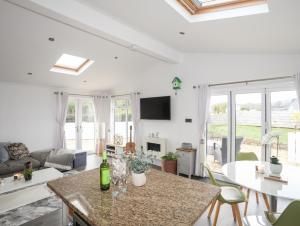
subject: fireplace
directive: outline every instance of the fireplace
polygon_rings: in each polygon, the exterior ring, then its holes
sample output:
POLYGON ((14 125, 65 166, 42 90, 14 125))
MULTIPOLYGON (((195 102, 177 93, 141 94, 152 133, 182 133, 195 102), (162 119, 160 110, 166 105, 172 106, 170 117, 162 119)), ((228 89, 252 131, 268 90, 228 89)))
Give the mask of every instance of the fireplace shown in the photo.
POLYGON ((156 143, 147 142, 147 150, 155 151, 156 152, 160 152, 161 148, 161 145, 156 143))
POLYGON ((158 160, 159 159, 164 155, 165 155, 166 151, 166 139, 159 138, 155 137, 148 137, 145 139, 144 146, 147 151, 151 151, 153 152, 153 156, 154 154, 158 160))

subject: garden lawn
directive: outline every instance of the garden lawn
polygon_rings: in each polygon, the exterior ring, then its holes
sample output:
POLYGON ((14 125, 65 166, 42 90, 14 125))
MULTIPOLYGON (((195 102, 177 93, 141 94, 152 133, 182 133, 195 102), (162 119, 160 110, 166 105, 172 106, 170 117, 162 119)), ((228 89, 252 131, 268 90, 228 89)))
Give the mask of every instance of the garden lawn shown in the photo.
MULTIPOLYGON (((238 125, 237 128, 236 132, 237 136, 241 136, 245 138, 255 140, 259 142, 260 140, 261 142, 261 127, 257 126, 245 125, 238 125)), ((220 125, 210 124, 208 128, 208 131, 209 137, 218 137, 227 136, 228 132, 228 126, 226 125, 220 125)), ((292 128, 273 128, 272 131, 277 132, 278 132, 280 136, 279 140, 280 144, 287 144, 288 142, 288 132, 292 132, 296 131, 292 128)))

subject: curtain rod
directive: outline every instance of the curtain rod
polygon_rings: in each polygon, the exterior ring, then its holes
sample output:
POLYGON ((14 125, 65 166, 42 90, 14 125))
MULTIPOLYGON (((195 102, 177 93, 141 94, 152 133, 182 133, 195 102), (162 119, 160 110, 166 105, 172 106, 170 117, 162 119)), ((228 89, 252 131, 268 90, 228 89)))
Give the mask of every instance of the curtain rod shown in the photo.
MULTIPOLYGON (((212 87, 226 85, 240 84, 244 83, 248 84, 249 83, 256 82, 269 81, 274 80, 278 80, 290 78, 295 78, 295 75, 291 76, 285 76, 270 78, 259 79, 253 80, 249 80, 239 81, 223 83, 210 84, 207 86, 212 87)), ((193 89, 199 88, 201 86, 199 85, 195 85, 194 84, 193 89)))
MULTIPOLYGON (((88 95, 80 94, 76 94, 72 93, 74 94, 68 94, 71 96, 84 96, 88 97, 99 96, 97 95, 88 95)), ((132 93, 128 93, 126 94, 112 95, 111 97, 126 96, 131 94, 132 93)), ((59 92, 57 91, 53 93, 56 95, 60 94, 58 93, 62 93, 64 92, 59 92)), ((138 92, 133 93, 136 94, 140 95, 142 93, 138 92)))

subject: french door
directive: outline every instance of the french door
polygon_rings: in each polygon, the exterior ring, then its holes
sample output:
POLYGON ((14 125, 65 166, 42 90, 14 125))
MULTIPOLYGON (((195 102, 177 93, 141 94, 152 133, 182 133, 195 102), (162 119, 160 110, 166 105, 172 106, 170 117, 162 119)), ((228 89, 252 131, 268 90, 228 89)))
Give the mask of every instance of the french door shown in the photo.
POLYGON ((84 150, 90 152, 95 152, 96 140, 95 111, 93 102, 91 98, 75 97, 71 97, 68 102, 67 118, 66 119, 65 127, 66 149, 76 150, 74 149, 84 150))
POLYGON ((259 89, 246 89, 213 94, 211 98, 211 103, 208 123, 207 126, 207 163, 214 172, 221 173, 221 167, 228 162, 236 160, 236 154, 239 152, 254 152, 259 160, 268 161, 271 155, 277 155, 282 163, 300 165, 300 116, 296 91, 291 88, 261 88, 259 89), (261 141, 263 136, 270 132, 275 133, 279 136, 278 143, 278 155, 277 152, 277 139, 273 139, 270 145, 262 145, 261 141))

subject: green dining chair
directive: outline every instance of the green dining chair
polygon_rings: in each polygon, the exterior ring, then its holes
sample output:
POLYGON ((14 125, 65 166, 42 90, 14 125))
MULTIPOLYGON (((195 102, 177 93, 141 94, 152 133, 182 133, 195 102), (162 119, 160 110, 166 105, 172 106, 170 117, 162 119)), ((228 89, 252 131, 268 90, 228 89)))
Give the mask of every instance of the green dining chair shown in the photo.
POLYGON ((208 173, 211 183, 212 184, 221 188, 221 192, 219 196, 212 202, 208 215, 208 218, 210 218, 214 208, 217 203, 217 205, 215 215, 213 223, 213 226, 216 226, 220 209, 221 205, 226 204, 232 205, 231 206, 234 220, 237 221, 239 226, 243 226, 242 221, 239 209, 238 204, 241 203, 245 202, 246 200, 244 193, 239 189, 229 184, 228 186, 221 186, 216 180, 210 170, 206 165, 205 167, 208 173))
MULTIPOLYGON (((258 161, 258 159, 255 153, 253 152, 238 152, 236 156, 236 160, 239 161, 258 161)), ((248 215, 247 214, 248 205, 250 193, 250 189, 247 189, 246 194, 246 200, 244 212, 244 216, 248 215)), ((262 193, 263 198, 266 206, 267 210, 270 211, 270 207, 267 195, 264 193, 262 193)), ((256 201, 258 205, 259 203, 259 196, 257 191, 255 193, 256 197, 256 201)))
POLYGON ((280 217, 276 217, 272 212, 268 211, 265 212, 265 215, 270 224, 274 226, 292 226, 299 225, 300 219, 300 201, 298 200, 291 202, 288 206, 283 212, 283 213, 278 216, 280 217))

